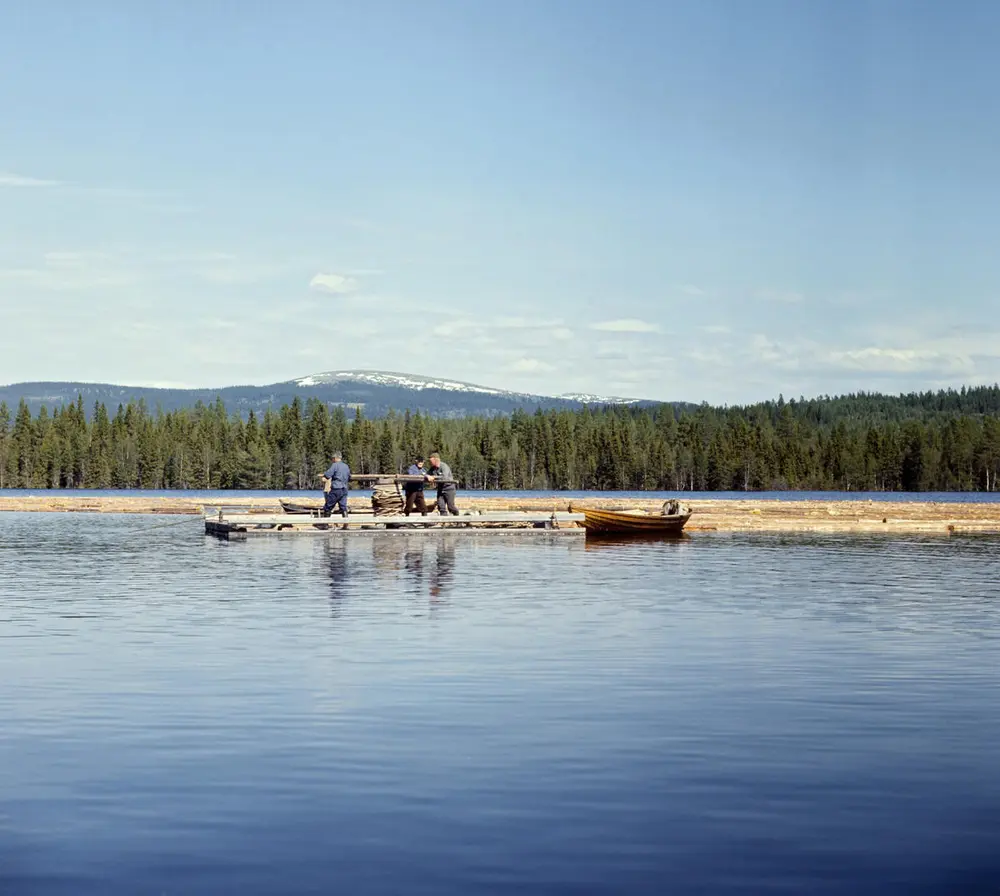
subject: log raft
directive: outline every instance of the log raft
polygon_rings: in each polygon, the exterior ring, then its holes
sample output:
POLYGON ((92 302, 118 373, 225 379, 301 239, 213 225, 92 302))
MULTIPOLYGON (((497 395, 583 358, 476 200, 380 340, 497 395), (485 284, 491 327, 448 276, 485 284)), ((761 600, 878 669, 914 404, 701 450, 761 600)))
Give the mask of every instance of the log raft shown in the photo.
POLYGON ((339 516, 321 517, 299 514, 271 514, 229 513, 221 510, 216 514, 205 515, 205 533, 229 540, 244 539, 249 535, 281 534, 370 533, 391 530, 413 532, 455 530, 478 533, 524 533, 572 535, 584 536, 585 530, 578 525, 584 518, 583 513, 555 512, 501 512, 467 513, 459 516, 439 515, 386 516, 368 512, 350 513, 346 519, 339 516))

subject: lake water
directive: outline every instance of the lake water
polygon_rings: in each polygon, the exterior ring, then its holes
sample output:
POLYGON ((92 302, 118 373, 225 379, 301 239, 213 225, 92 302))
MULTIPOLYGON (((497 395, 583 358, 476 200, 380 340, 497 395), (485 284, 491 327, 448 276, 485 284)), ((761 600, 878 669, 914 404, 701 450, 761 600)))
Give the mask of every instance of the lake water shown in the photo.
POLYGON ((198 519, 0 513, 0 894, 594 894, 631 893, 851 894, 998 893, 1000 881, 1000 541, 982 538, 761 537, 695 533, 681 540, 637 544, 454 534, 266 537, 231 544, 206 538, 198 519))

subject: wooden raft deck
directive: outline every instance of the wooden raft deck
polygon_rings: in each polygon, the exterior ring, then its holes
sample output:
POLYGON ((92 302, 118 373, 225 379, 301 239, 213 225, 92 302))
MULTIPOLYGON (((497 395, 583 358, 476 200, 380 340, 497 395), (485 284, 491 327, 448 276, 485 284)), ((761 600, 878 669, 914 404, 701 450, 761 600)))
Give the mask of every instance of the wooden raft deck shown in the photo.
POLYGON ((377 516, 372 513, 351 513, 345 521, 341 516, 321 517, 300 514, 220 513, 205 515, 205 533, 226 539, 244 539, 249 535, 350 533, 356 534, 392 531, 407 532, 428 532, 457 531, 469 534, 487 534, 491 533, 584 536, 586 531, 579 524, 585 519, 582 513, 560 512, 484 512, 458 516, 416 515, 411 516, 381 515, 377 516))

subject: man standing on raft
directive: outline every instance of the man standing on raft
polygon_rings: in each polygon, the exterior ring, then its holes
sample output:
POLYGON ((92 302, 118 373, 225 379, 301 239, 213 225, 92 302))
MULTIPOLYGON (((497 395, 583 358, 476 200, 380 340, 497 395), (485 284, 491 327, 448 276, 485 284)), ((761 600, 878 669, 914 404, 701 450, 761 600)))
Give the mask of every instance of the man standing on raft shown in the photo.
POLYGON ((459 512, 455 504, 456 486, 449 465, 441 461, 439 454, 435 452, 429 455, 430 473, 427 477, 427 481, 433 484, 437 483, 437 509, 442 516, 449 512, 454 516, 458 516, 459 512), (440 483, 436 480, 446 480, 440 483))
MULTIPOLYGON (((406 498, 405 502, 404 515, 409 516, 414 508, 426 517, 428 511, 423 493, 424 481, 418 482, 405 482, 403 488, 406 498)), ((407 475, 427 477, 424 467, 424 457, 417 456, 407 471, 407 475)))
POLYGON ((348 515, 348 487, 351 474, 350 469, 342 460, 341 452, 333 452, 332 457, 332 463, 328 470, 323 474, 326 495, 322 516, 329 517, 334 507, 338 505, 341 516, 346 519, 348 515))

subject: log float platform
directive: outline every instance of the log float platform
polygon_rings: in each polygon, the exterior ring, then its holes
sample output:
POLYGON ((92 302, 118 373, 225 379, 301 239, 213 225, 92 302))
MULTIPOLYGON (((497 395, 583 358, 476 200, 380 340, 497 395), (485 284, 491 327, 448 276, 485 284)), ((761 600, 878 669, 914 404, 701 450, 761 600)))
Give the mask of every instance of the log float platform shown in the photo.
POLYGON ((284 534, 323 534, 329 532, 358 534, 391 531, 419 532, 423 533, 456 530, 478 534, 491 533, 530 533, 552 535, 585 535, 585 530, 576 524, 584 519, 583 513, 555 512, 469 512, 460 516, 418 515, 406 516, 353 512, 345 519, 339 516, 323 517, 304 514, 277 514, 227 513, 221 510, 216 514, 205 515, 205 532, 228 540, 245 538, 249 535, 284 534))
MULTIPOLYGON (((779 500, 752 497, 736 499, 688 498, 682 491, 674 496, 692 508, 693 514, 684 532, 696 533, 702 531, 773 534, 814 533, 876 533, 894 535, 917 534, 981 534, 1000 535, 1000 503, 869 500, 779 500)), ((263 497, 132 496, 126 491, 114 496, 81 493, 49 495, 43 489, 33 495, 6 495, 0 490, 0 512, 57 512, 181 514, 203 518, 208 514, 217 516, 219 510, 260 514, 282 514, 279 498, 318 504, 317 493, 290 492, 263 497)), ((466 510, 544 513, 578 511, 587 508, 659 510, 664 498, 619 498, 613 493, 579 499, 525 494, 513 496, 466 496, 458 491, 458 505, 463 514, 466 510)), ((365 494, 348 498, 352 515, 371 510, 370 498, 365 494)), ((436 513, 426 519, 438 520, 436 513)))

